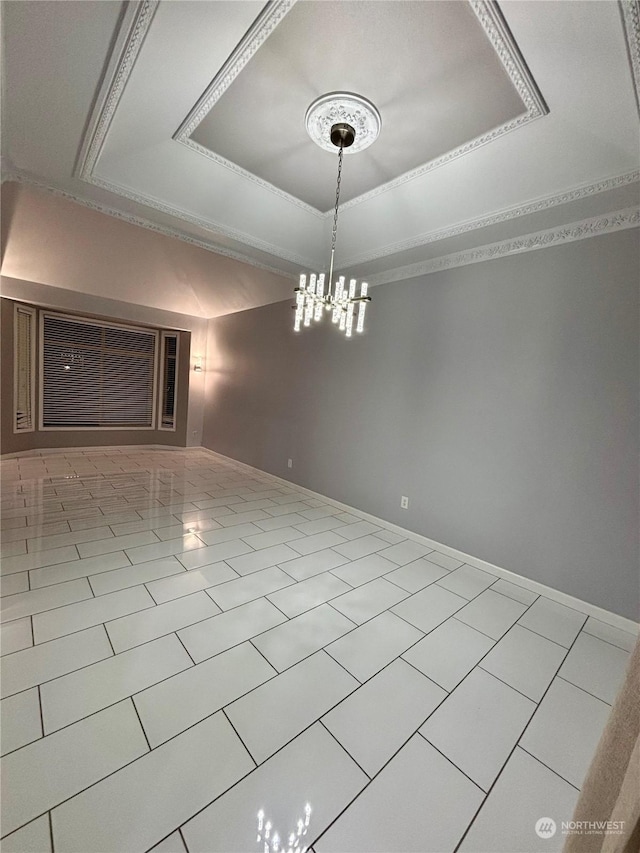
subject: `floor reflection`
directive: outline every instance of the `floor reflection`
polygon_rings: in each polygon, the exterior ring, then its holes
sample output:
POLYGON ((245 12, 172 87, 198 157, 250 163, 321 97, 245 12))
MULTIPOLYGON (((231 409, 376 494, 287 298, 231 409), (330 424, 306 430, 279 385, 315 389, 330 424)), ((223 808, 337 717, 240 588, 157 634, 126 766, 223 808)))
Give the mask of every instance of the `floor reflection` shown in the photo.
POLYGON ((311 806, 308 802, 304 808, 304 816, 299 818, 296 823, 296 830, 289 833, 286 843, 283 842, 281 837, 262 809, 257 813, 257 837, 256 842, 259 846, 260 853, 306 853, 308 847, 304 842, 304 838, 307 834, 312 810, 311 806))

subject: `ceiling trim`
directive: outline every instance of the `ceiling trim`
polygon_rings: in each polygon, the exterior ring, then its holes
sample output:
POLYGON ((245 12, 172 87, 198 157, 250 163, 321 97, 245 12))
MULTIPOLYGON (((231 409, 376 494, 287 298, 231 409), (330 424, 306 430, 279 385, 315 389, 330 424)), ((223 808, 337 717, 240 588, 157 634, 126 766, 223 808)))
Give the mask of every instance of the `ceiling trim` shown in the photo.
POLYGON ((640 170, 630 172, 593 183, 579 186, 573 189, 540 198, 522 205, 508 207, 486 216, 460 223, 452 227, 424 233, 408 239, 391 243, 372 253, 368 252, 346 258, 340 264, 345 268, 377 259, 463 234, 478 229, 497 224, 545 210, 560 205, 576 201, 640 181, 640 170))
POLYGON ((179 138, 174 136, 174 140, 200 155, 233 172, 242 178, 246 179, 310 214, 320 219, 325 219, 327 214, 312 206, 261 178, 222 156, 201 145, 189 137, 179 138))
POLYGON ((21 170, 12 169, 2 172, 2 183, 11 182, 32 186, 55 196, 72 201, 90 209, 147 229, 165 236, 177 239, 216 254, 221 255, 269 272, 287 279, 297 280, 297 275, 285 272, 281 269, 261 262, 249 256, 222 246, 199 239, 179 230, 164 226, 133 214, 122 211, 100 202, 87 199, 83 196, 42 180, 21 170))
POLYGON ((224 93, 256 52, 298 0, 270 0, 215 76, 174 134, 173 139, 200 155, 204 156, 225 168, 256 184, 311 214, 320 218, 325 217, 321 211, 234 163, 191 139, 192 133, 224 93))
POLYGON ((617 211, 603 216, 592 217, 563 226, 543 230, 519 237, 502 241, 420 262, 368 277, 369 286, 375 286, 412 278, 470 264, 551 247, 639 226, 640 222, 640 207, 636 206, 617 211))
POLYGON ((634 85, 635 95, 639 113, 640 113, 640 0, 620 0, 620 7, 622 15, 629 58, 631 67, 631 72, 634 85))
POLYGON ((116 39, 111 52, 91 114, 88 126, 83 138, 75 174, 83 180, 91 182, 92 174, 99 157, 119 102, 124 90, 156 11, 159 0, 141 0, 141 2, 128 2, 118 28, 116 39))
MULTIPOLYGON (((313 266, 313 259, 283 251, 280 247, 254 237, 249 233, 231 228, 213 220, 198 218, 180 208, 168 205, 150 196, 135 192, 121 185, 96 176, 95 170, 117 107, 136 62, 160 0, 141 0, 128 3, 119 25, 118 31, 82 143, 77 167, 73 175, 85 182, 194 225, 205 230, 215 230, 223 236, 249 245, 258 250, 298 265, 313 266)), ((272 0, 268 7, 278 11, 281 6, 280 19, 296 0, 272 0)), ((259 265, 247 256, 238 254, 236 258, 255 265, 259 265)), ((224 253, 217 245, 213 244, 213 251, 224 253)), ((261 15, 249 32, 253 30, 258 22, 266 16, 261 15)))
MULTIPOLYGON (((418 167, 343 204, 341 209, 347 209, 423 175, 500 137, 505 134, 547 114, 549 110, 527 66, 495 0, 468 0, 512 83, 524 103, 526 113, 431 161, 418 167)), ((173 136, 174 140, 314 215, 327 218, 333 214, 333 209, 323 212, 259 177, 191 139, 191 134, 231 84, 250 59, 294 5, 297 0, 273 0, 257 19, 224 64, 173 136)))
POLYGON ((264 42, 295 4, 297 0, 269 0, 259 15, 232 52, 174 134, 174 138, 180 141, 191 134, 231 84, 264 42))
MULTIPOLYGON (((119 102, 153 19, 159 0, 141 0, 127 4, 83 141, 75 175, 87 183, 207 230, 215 229, 221 235, 301 266, 313 266, 313 259, 296 254, 215 221, 194 216, 186 211, 97 176, 94 172, 119 102)), ((470 0, 470 4, 527 109, 525 114, 428 163, 342 205, 343 210, 415 178, 475 149, 532 120, 546 114, 548 110, 527 68, 494 0, 470 0)), ((292 7, 298 0, 270 0, 173 137, 201 154, 320 218, 327 218, 332 212, 323 213, 193 141, 187 136, 227 88, 292 7)), ((270 267, 255 262, 250 257, 201 241, 207 248, 266 269, 270 267)), ((394 244, 369 257, 359 256, 348 260, 349 265, 400 251, 394 244)), ((417 246, 443 238, 437 234, 416 237, 410 244, 417 246)), ((457 234, 482 226, 470 224, 457 234)), ((176 231, 173 236, 181 237, 181 232, 176 231)), ((73 192, 69 197, 80 200, 73 192)))
POLYGON ((422 176, 499 138, 504 135, 548 114, 549 110, 527 66, 495 0, 469 0, 471 6, 508 75, 526 107, 526 113, 496 128, 397 178, 345 203, 341 209, 347 209, 396 188, 402 184, 422 176))
MULTIPOLYGON (((621 230, 640 226, 640 206, 623 209, 603 216, 593 217, 562 226, 542 230, 515 238, 497 242, 401 267, 371 276, 367 279, 371 287, 412 278, 462 266, 568 243, 621 230)), ((90 201, 17 170, 3 174, 2 183, 11 181, 36 187, 53 195, 73 201, 86 207, 158 233, 175 238, 204 249, 239 261, 295 281, 297 276, 259 262, 222 247, 213 247, 206 242, 134 215, 126 213, 98 202, 90 201)))
POLYGON ((88 182, 92 185, 140 204, 154 209, 208 231, 214 230, 223 236, 248 245, 258 250, 304 267, 314 266, 315 262, 312 258, 285 251, 280 247, 242 231, 237 230, 211 219, 202 219, 181 208, 167 204, 151 196, 135 192, 126 187, 93 175, 88 182))

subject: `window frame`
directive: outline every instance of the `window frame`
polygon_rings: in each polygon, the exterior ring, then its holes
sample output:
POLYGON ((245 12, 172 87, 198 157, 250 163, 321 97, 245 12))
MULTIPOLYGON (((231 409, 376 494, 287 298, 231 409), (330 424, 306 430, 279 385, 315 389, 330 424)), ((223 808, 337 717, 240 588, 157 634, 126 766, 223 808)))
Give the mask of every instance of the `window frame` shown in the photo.
POLYGON ((19 434, 35 432, 36 426, 36 361, 37 311, 33 307, 16 303, 14 307, 13 346, 13 395, 12 408, 13 434, 19 434), (17 420, 17 404, 19 392, 19 364, 18 341, 18 316, 21 312, 31 317, 31 336, 29 357, 30 391, 31 421, 30 426, 25 428, 19 428, 17 420))
POLYGON ((180 332, 177 331, 161 330, 160 347, 160 353, 158 375, 158 390, 159 398, 157 427, 159 431, 164 431, 175 432, 177 428, 178 396, 179 380, 180 348, 180 332), (164 396, 165 392, 164 385, 164 372, 166 353, 166 340, 171 337, 176 339, 174 395, 173 426, 169 427, 163 425, 164 396))
POLYGON ((125 323, 112 322, 53 311, 41 310, 39 321, 39 360, 38 370, 39 410, 38 429, 43 432, 80 431, 156 431, 157 427, 158 393, 158 386, 159 330, 147 327, 135 326, 125 323), (110 426, 44 426, 44 333, 45 321, 46 317, 51 317, 70 321, 85 325, 107 327, 128 331, 137 331, 154 336, 154 345, 152 391, 152 408, 149 426, 122 425, 110 426))

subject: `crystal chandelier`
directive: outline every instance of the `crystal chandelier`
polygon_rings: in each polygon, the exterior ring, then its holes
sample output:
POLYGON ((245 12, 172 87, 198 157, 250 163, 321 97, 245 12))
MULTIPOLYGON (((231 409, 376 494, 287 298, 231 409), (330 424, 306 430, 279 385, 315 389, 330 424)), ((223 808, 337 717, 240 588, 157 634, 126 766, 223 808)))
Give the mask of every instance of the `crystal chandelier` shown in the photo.
POLYGON ((381 124, 379 113, 372 103, 360 96, 349 93, 333 93, 323 96, 312 103, 307 112, 306 119, 307 130, 313 141, 326 150, 338 150, 338 170, 328 278, 324 273, 304 273, 300 275, 299 286, 295 288, 296 300, 294 322, 294 330, 298 333, 301 329, 321 320, 325 312, 330 312, 332 321, 348 338, 352 337, 354 326, 357 334, 363 332, 366 306, 371 299, 368 295, 368 284, 362 280, 359 287, 356 279, 352 277, 347 285, 344 275, 339 276, 334 284, 333 277, 343 159, 345 149, 351 148, 354 153, 363 150, 377 138, 381 124))

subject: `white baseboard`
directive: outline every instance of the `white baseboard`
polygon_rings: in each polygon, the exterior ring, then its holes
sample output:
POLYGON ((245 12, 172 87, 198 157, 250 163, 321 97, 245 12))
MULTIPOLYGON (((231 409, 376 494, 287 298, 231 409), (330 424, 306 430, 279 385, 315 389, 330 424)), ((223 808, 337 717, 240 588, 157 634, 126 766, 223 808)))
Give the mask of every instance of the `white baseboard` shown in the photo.
POLYGON ((315 498, 319 498, 334 506, 353 513, 379 526, 413 540, 479 569, 487 571, 527 589, 629 633, 636 634, 640 633, 640 624, 632 620, 550 587, 439 542, 401 527, 356 508, 333 499, 280 477, 206 448, 191 448, 203 450, 226 461, 270 477, 279 482, 315 498))
POLYGON ((34 458, 59 454, 63 455, 69 453, 110 451, 114 452, 134 450, 160 450, 173 451, 191 449, 201 449, 205 450, 205 448, 190 448, 174 445, 159 445, 113 445, 47 448, 41 448, 0 454, 0 461, 9 460, 14 458, 25 457, 34 458))

